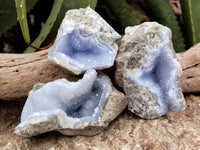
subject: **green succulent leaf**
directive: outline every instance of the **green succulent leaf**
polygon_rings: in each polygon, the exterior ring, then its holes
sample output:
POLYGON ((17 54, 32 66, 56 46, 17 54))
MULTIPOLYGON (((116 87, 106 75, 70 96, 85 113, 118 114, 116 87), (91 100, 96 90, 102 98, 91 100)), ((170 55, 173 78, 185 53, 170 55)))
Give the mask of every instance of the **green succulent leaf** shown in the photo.
POLYGON ((186 47, 187 49, 189 48, 198 42, 200 42, 200 9, 200 1, 198 0, 180 0, 182 12, 183 18, 183 27, 186 47))
POLYGON ((17 18, 16 14, 15 5, 14 1, 8 0, 0 0, 1 5, 0 6, 0 36, 9 29, 17 22, 17 18))
POLYGON ((26 6, 27 12, 28 12, 33 9, 33 8, 37 3, 39 0, 26 0, 26 6))
MULTIPOLYGON (((39 35, 33 42, 31 45, 37 47, 39 47, 46 38, 50 31, 53 26, 54 22, 55 22, 58 15, 63 2, 63 0, 54 0, 54 3, 50 14, 46 22, 42 28, 39 35)), ((25 53, 31 53, 35 51, 36 49, 33 48, 29 46, 24 52, 25 53)))
MULTIPOLYGON (((44 26, 43 26, 39 35, 34 41, 31 45, 32 45, 35 47, 40 47, 40 46, 44 41, 45 39, 45 45, 46 45, 52 42, 55 38, 57 34, 58 29, 64 17, 67 10, 71 9, 80 8, 84 8, 88 6, 89 6, 94 9, 96 6, 97 0, 63 0, 65 1, 59 0, 54 0, 53 8, 52 9, 50 15, 47 20, 44 26)), ((28 47, 25 51, 24 53, 30 53, 35 51, 37 49, 31 48, 33 47, 28 47)))
POLYGON ((93 9, 95 9, 97 2, 97 0, 65 0, 63 3, 63 9, 65 12, 70 9, 83 8, 87 7, 88 6, 89 6, 93 9))
POLYGON ((26 4, 26 0, 15 0, 15 4, 17 13, 17 19, 20 25, 23 36, 26 43, 30 43, 30 37, 28 25, 27 20, 26 4))
POLYGON ((192 15, 193 25, 195 34, 196 42, 200 42, 200 1, 198 0, 191 0, 192 15))
MULTIPOLYGON (((14 26, 17 22, 17 16, 16 11, 15 4, 14 0, 0 0, 0 36, 7 31, 7 30, 12 28, 12 26, 14 26)), ((38 0, 27 0, 26 7, 27 5, 27 12, 28 12, 34 7, 38 0)))
POLYGON ((168 27, 172 30, 172 39, 174 48, 176 52, 181 52, 185 50, 184 45, 184 40, 182 36, 178 22, 173 10, 169 1, 170 0, 145 0, 145 2, 149 8, 150 11, 152 15, 153 18, 154 16, 154 20, 168 27))
POLYGON ((111 0, 101 0, 110 10, 119 23, 123 31, 128 26, 133 26, 138 24, 145 20, 145 16, 142 14, 136 11, 130 7, 126 0, 115 0, 117 1, 111 0))
POLYGON ((194 29, 195 34, 196 42, 200 42, 200 1, 198 0, 191 0, 192 12, 192 17, 194 29))

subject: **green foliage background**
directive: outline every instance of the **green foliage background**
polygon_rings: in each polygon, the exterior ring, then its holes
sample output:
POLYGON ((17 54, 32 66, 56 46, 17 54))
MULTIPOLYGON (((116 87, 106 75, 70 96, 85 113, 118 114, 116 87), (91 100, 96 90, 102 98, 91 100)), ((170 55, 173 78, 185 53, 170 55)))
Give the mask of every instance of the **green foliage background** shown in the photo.
MULTIPOLYGON (((84 8, 88 6, 94 9, 98 6, 103 4, 103 11, 107 11, 113 15, 104 16, 108 21, 113 19, 118 24, 110 24, 116 27, 119 25, 120 31, 124 31, 127 26, 133 26, 141 23, 148 20, 146 14, 142 13, 136 9, 132 7, 131 3, 143 3, 146 7, 142 6, 143 11, 146 11, 150 18, 150 21, 156 21, 164 25, 169 27, 172 31, 172 38, 175 51, 178 52, 184 51, 184 50, 189 48, 198 42, 200 42, 200 0, 180 0, 183 16, 183 22, 179 21, 172 8, 169 0, 140 0, 142 1, 134 0, 72 0, 63 0, 61 8, 52 6, 51 14, 50 12, 46 23, 53 24, 50 26, 44 25, 40 30, 37 36, 30 40, 35 41, 31 44, 36 47, 45 46, 51 43, 55 39, 58 29, 67 10, 71 9, 80 8, 84 8), (51 15, 55 13, 57 15, 51 15)), ((14 0, 0 0, 0 36, 8 30, 15 26, 17 22, 17 18, 14 0)), ((35 9, 36 3, 41 4, 42 0, 27 0, 26 1, 27 12, 30 12, 30 10, 34 10, 38 14, 40 14, 41 9, 35 9)), ((35 49, 28 47, 27 52, 31 52, 35 51, 35 49)), ((46 3, 47 7, 52 5, 46 1, 43 0, 43 3, 47 2, 46 3)), ((59 3, 55 0, 54 0, 54 4, 59 3)), ((101 12, 102 14, 105 12, 101 12)))
MULTIPOLYGON (((7 30, 12 28, 12 26, 14 26, 17 22, 17 15, 15 7, 15 3, 14 0, 0 0, 0 36, 7 31, 7 30)), ((27 8, 27 12, 29 12, 35 5, 38 1, 39 0, 27 0, 26 3, 27 8)))

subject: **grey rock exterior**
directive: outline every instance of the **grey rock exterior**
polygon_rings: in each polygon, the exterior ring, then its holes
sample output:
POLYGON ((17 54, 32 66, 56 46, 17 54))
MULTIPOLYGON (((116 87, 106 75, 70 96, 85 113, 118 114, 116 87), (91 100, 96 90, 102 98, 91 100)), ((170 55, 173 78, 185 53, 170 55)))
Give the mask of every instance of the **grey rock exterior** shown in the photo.
POLYGON ((116 60, 117 68, 115 74, 115 78, 116 82, 119 86, 123 87, 127 97, 128 101, 128 109, 132 112, 143 118, 149 119, 153 119, 161 116, 165 114, 169 111, 179 111, 185 108, 185 102, 180 85, 180 82, 182 70, 180 65, 175 55, 172 44, 171 39, 171 33, 170 29, 155 22, 146 22, 142 24, 132 27, 127 27, 124 36, 121 41, 118 54, 116 60))
POLYGON ((97 33, 100 39, 104 42, 110 46, 116 51, 118 50, 118 45, 116 42, 117 40, 121 38, 121 36, 104 20, 99 14, 89 7, 86 8, 74 9, 67 11, 64 18, 58 31, 57 38, 66 33, 63 33, 64 29, 65 31, 65 26, 74 26, 77 24, 81 24, 83 31, 86 34, 93 32, 97 33))

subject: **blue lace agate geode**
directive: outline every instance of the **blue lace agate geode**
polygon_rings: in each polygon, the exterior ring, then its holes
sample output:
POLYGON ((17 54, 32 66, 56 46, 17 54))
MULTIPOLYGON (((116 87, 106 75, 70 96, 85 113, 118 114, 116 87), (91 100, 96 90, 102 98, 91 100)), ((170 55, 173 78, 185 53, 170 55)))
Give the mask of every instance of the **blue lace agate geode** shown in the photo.
MULTIPOLYGON (((49 59, 51 59, 55 61, 60 66, 67 69, 72 72, 76 74, 79 74, 84 72, 89 69, 99 69, 108 68, 112 66, 116 55, 116 52, 109 46, 101 41, 96 33, 84 34, 81 28, 81 24, 77 24, 70 33, 60 36, 56 43, 55 44, 53 49, 49 54, 49 59)), ((65 27, 67 28, 71 28, 73 27, 67 26, 65 27)))
POLYGON ((66 135, 94 135, 98 133, 105 127, 109 124, 109 119, 113 120, 126 106, 126 99, 120 94, 115 92, 117 98, 112 96, 113 90, 112 85, 110 79, 106 76, 102 74, 97 76, 97 72, 94 70, 90 70, 85 73, 83 78, 76 82, 70 82, 65 79, 61 79, 50 82, 46 84, 36 84, 33 90, 29 94, 28 98, 23 109, 21 117, 21 122, 16 128, 16 134, 27 137, 37 135, 49 131, 55 130, 60 132, 66 135), (115 107, 115 111, 110 114, 110 110, 107 106, 110 100, 120 106, 115 107), (107 113, 111 115, 107 118, 104 113, 104 108, 107 107, 107 113))
POLYGON ((121 37, 101 16, 89 7, 85 8, 75 9, 67 11, 59 29, 56 40, 50 49, 49 55, 48 56, 49 62, 75 74, 80 74, 85 72, 86 70, 91 69, 102 70, 100 69, 108 68, 112 66, 114 62, 118 48, 117 40, 121 37))
POLYGON ((122 43, 119 49, 119 53, 117 57, 117 63, 116 80, 120 81, 120 78, 124 77, 123 86, 128 99, 128 106, 129 110, 143 118, 151 119, 159 117, 165 114, 169 111, 179 111, 185 108, 185 102, 180 85, 181 71, 182 73, 181 67, 176 57, 172 46, 171 39, 171 34, 170 29, 159 24, 154 22, 148 22, 137 26, 126 28, 125 36, 122 39, 122 43))

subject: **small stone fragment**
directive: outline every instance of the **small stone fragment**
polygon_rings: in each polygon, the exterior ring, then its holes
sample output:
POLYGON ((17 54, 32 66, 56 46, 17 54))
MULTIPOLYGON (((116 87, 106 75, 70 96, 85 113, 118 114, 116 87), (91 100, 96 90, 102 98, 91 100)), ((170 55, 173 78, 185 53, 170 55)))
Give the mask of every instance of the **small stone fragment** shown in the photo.
POLYGON ((67 12, 58 31, 57 37, 55 42, 51 48, 49 53, 48 58, 51 63, 60 67, 77 75, 83 73, 89 69, 96 69, 100 70, 106 68, 108 68, 112 66, 114 62, 118 48, 116 41, 121 37, 104 19, 93 10, 88 7, 87 8, 83 8, 71 10, 67 11, 67 12))
POLYGON ((169 111, 179 111, 185 108, 185 102, 180 85, 180 82, 182 70, 180 65, 175 55, 172 44, 171 39, 171 33, 170 29, 155 22, 146 22, 142 24, 132 27, 126 28, 125 35, 122 39, 118 54, 116 60, 117 67, 115 77, 116 82, 119 86, 123 87, 128 99, 128 109, 139 116, 143 118, 149 119, 153 119, 161 116, 165 114, 169 111))
POLYGON ((88 70, 84 75, 83 79, 76 82, 71 82, 65 79, 61 79, 45 84, 40 83, 35 85, 33 90, 29 94, 28 98, 23 109, 21 116, 21 122, 16 128, 15 132, 19 135, 26 137, 34 136, 49 131, 55 130, 65 135, 94 135, 102 131, 104 127, 108 126, 109 122, 116 118, 126 106, 127 101, 124 95, 116 90, 112 86, 110 79, 105 75, 100 72, 97 78, 97 72, 94 70, 88 70), (114 105, 111 108, 111 104, 116 104, 114 105))

